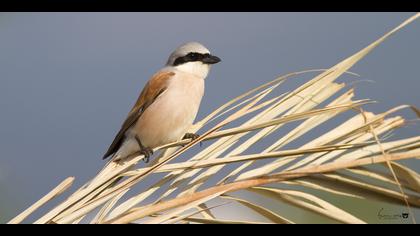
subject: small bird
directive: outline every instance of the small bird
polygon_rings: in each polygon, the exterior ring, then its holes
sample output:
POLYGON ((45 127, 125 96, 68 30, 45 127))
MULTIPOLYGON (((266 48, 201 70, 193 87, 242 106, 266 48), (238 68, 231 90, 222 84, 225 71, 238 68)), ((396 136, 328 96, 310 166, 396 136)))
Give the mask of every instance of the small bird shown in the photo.
POLYGON ((217 57, 212 55, 208 49, 198 42, 190 42, 180 46, 170 55, 165 67, 164 67, 151 77, 141 92, 138 98, 112 143, 102 158, 112 157, 114 161, 122 159, 137 152, 144 155, 144 161, 148 162, 149 158, 153 153, 153 148, 183 139, 195 139, 199 135, 191 133, 186 133, 189 128, 193 123, 199 109, 200 103, 204 93, 204 80, 207 76, 212 65, 222 61, 217 57))

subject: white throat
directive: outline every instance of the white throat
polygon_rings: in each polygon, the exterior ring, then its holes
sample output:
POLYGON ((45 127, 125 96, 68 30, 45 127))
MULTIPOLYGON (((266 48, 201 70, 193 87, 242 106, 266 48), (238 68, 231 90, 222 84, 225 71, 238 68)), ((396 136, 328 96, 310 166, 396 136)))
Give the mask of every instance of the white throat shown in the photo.
POLYGON ((195 75, 196 76, 201 78, 204 79, 206 78, 209 72, 211 66, 208 64, 203 64, 202 62, 198 61, 196 62, 189 62, 179 65, 175 66, 174 68, 180 71, 195 75))

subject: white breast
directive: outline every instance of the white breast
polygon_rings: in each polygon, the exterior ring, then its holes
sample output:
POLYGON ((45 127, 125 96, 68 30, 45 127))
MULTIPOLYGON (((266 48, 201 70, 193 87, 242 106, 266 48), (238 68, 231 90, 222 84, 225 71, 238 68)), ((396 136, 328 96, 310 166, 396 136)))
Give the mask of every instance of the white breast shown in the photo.
POLYGON ((197 114, 204 91, 204 79, 179 71, 177 71, 175 76, 170 79, 167 89, 147 108, 131 131, 138 135, 143 145, 147 147, 156 147, 168 143, 176 141, 182 138, 192 124, 197 114))

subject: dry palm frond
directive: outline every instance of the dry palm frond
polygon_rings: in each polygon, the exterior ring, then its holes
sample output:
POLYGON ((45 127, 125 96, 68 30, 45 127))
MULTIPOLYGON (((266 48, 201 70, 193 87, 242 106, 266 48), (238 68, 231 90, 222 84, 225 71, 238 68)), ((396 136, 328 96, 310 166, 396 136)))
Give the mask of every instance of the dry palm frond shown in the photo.
MULTIPOLYGON (((374 48, 392 34, 420 16, 416 15, 365 48, 327 70, 316 70, 293 73, 278 78, 241 95, 223 105, 193 126, 191 132, 204 130, 203 135, 191 142, 185 140, 160 147, 155 150, 163 150, 158 158, 147 167, 136 167, 143 156, 135 155, 121 162, 110 162, 91 180, 34 223, 138 223, 294 223, 289 216, 256 202, 232 195, 239 190, 285 203, 339 222, 350 223, 362 223, 366 221, 329 201, 330 198, 317 196, 312 190, 322 191, 332 197, 344 197, 392 202, 409 208, 420 207, 420 174, 396 161, 408 159, 415 161, 420 157, 420 136, 387 141, 384 137, 406 123, 405 118, 393 114, 401 109, 410 108, 418 115, 418 109, 410 106, 402 106, 377 114, 363 110, 362 106, 373 101, 365 100, 353 100, 354 88, 342 91, 347 84, 334 82, 374 48), (240 219, 219 219, 211 210, 225 208, 231 205, 212 203, 220 200, 233 202, 252 211, 266 220, 258 222, 240 219), (321 73, 292 91, 278 95, 273 92, 291 77, 299 77, 311 73, 321 73), (304 137, 313 130, 345 114, 353 115, 339 124, 306 143, 304 137), (207 147, 187 156, 185 151, 194 152, 191 148, 201 141, 210 143, 207 147), (146 179, 159 181, 134 192, 134 187, 146 179), (287 127, 293 127, 289 132, 280 132, 287 127), (371 168, 375 164, 383 169, 371 168), (87 215, 92 220, 86 221, 87 215), (259 147, 268 144, 266 148, 259 147)), ((68 188, 74 178, 69 178, 38 202, 9 223, 19 223, 42 205, 68 188)))

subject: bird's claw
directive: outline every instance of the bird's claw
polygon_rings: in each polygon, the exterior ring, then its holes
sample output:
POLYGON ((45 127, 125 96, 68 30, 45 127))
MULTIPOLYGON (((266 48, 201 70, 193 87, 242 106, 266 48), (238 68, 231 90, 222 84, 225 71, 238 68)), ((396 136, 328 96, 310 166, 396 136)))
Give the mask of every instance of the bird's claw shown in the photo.
POLYGON ((144 156, 143 161, 146 163, 150 162, 149 161, 150 156, 153 155, 153 149, 144 147, 140 152, 140 154, 143 154, 144 156))
MULTIPOLYGON (((186 133, 183 138, 184 139, 191 139, 191 141, 192 141, 200 137, 200 135, 193 133, 186 133)), ((202 142, 200 140, 200 147, 202 146, 202 142)))

